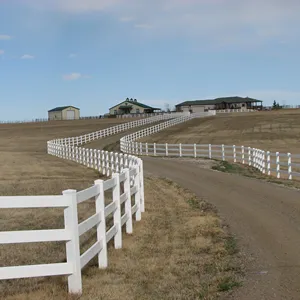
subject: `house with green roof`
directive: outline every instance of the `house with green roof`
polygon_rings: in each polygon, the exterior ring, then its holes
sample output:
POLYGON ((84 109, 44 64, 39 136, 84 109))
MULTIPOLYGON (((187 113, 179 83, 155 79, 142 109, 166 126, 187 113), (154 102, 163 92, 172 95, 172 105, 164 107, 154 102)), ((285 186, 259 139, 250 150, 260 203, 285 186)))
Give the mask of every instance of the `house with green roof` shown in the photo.
POLYGON ((136 99, 128 99, 127 97, 127 99, 109 109, 109 114, 112 115, 116 115, 135 114, 139 114, 159 112, 162 109, 158 108, 152 107, 137 101, 136 99))
POLYGON ((186 101, 176 105, 176 111, 179 112, 188 112, 188 111, 193 113, 202 112, 210 110, 215 110, 238 109, 242 110, 253 109, 258 109, 256 110, 262 109, 262 100, 258 100, 253 98, 245 97, 246 98, 235 96, 233 97, 223 97, 214 99, 186 101))
POLYGON ((76 120, 80 118, 80 109, 76 107, 72 106, 62 106, 60 107, 56 107, 48 111, 48 120, 76 120))

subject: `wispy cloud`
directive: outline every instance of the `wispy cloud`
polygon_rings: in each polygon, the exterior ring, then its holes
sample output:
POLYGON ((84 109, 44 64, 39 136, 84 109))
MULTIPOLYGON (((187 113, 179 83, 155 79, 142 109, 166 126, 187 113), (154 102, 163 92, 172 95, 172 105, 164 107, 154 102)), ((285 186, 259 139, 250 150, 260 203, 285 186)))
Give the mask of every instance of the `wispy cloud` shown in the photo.
POLYGON ((5 51, 0 49, 0 55, 2 55, 6 52, 5 51))
POLYGON ((72 59, 77 57, 77 54, 73 53, 71 53, 70 55, 69 53, 69 58, 72 59))
POLYGON ((296 41, 300 33, 300 21, 299 17, 300 5, 300 0, 254 0, 250 1, 232 0, 138 0, 44 0, 26 0, 27 4, 44 9, 59 10, 71 14, 83 14, 93 12, 104 11, 115 19, 124 22, 135 20, 135 28, 148 29, 154 27, 158 30, 150 37, 165 36, 177 37, 181 36, 190 37, 201 42, 202 45, 233 46, 237 45, 250 46, 276 41, 296 41))
POLYGON ((21 56, 21 59, 26 60, 34 59, 35 57, 33 55, 25 54, 21 56))
POLYGON ((134 18, 130 17, 122 17, 118 20, 120 20, 120 22, 130 22, 134 20, 134 18))
POLYGON ((135 24, 135 28, 146 29, 151 29, 155 26, 149 24, 143 23, 141 24, 135 24))
POLYGON ((72 81, 77 80, 83 78, 91 78, 91 76, 89 75, 82 75, 84 74, 73 72, 75 73, 71 73, 63 75, 62 78, 67 81, 72 81))
POLYGON ((12 39, 12 36, 8 35, 0 35, 0 40, 8 40, 12 39))

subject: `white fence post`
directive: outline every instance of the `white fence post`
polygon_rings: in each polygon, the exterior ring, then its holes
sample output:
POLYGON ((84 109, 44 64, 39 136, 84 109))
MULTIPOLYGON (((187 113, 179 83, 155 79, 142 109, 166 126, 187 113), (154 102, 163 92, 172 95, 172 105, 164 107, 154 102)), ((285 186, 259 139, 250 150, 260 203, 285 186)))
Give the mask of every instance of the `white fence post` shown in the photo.
POLYGON ((67 262, 73 265, 73 272, 68 278, 68 285, 70 293, 78 294, 82 294, 82 279, 81 275, 80 252, 79 234, 78 227, 78 222, 77 201, 76 190, 63 190, 63 196, 70 199, 70 206, 64 209, 64 216, 65 228, 71 235, 70 240, 66 242, 66 250, 67 262))
POLYGON ((127 197, 125 203, 125 212, 127 213, 128 217, 128 219, 126 223, 126 233, 131 234, 132 234, 133 230, 132 217, 132 207, 131 202, 130 183, 130 178, 129 169, 127 168, 125 169, 124 170, 125 174, 124 189, 124 193, 126 193, 127 197))
POLYGON ((156 156, 156 143, 153 144, 154 156, 156 156))
POLYGON ((141 192, 140 185, 139 168, 137 168, 137 174, 135 175, 134 182, 134 186, 138 187, 137 188, 137 190, 134 196, 135 200, 135 205, 137 205, 137 210, 135 215, 136 219, 136 221, 140 221, 141 219, 141 192))
POLYGON ((145 205, 144 188, 144 177, 143 166, 143 162, 141 159, 139 163, 140 168, 139 173, 140 171, 140 190, 141 206, 141 212, 145 212, 145 205))
POLYGON ((146 154, 148 157, 148 143, 146 143, 146 154))
POLYGON ((246 163, 245 162, 245 159, 244 146, 241 146, 242 158, 242 164, 246 163))
POLYGON ((237 146, 233 145, 233 157, 235 164, 236 162, 236 147, 237 146))
POLYGON ((271 173, 271 166, 270 155, 270 151, 267 151, 267 173, 270 177, 271 173))
POLYGON ((113 202, 117 203, 116 204, 116 209, 113 215, 114 225, 117 229, 117 232, 115 236, 114 237, 114 243, 115 249, 119 249, 122 248, 122 233, 121 214, 120 195, 120 175, 117 173, 115 173, 111 176, 116 180, 116 184, 113 188, 113 202))
POLYGON ((165 144, 166 156, 168 156, 168 143, 165 144))
POLYGON ((276 170, 277 178, 280 178, 280 156, 279 152, 276 152, 276 170))
POLYGON ((180 142, 179 147, 179 156, 182 157, 182 145, 180 142))
POLYGON ((266 158, 265 151, 263 151, 262 158, 263 162, 262 163, 262 173, 265 174, 266 172, 266 158))
POLYGON ((291 162, 292 164, 291 159, 291 153, 287 153, 288 159, 288 179, 291 180, 292 180, 292 167, 291 162))
POLYGON ((100 180, 95 180, 95 186, 96 184, 99 188, 99 194, 95 197, 96 211, 97 214, 100 214, 101 221, 100 222, 97 226, 97 240, 98 242, 102 241, 102 250, 99 252, 98 257, 98 264, 99 268, 106 268, 108 265, 107 247, 106 234, 106 227, 105 206, 105 200, 104 191, 103 180, 98 179, 100 180))
POLYGON ((222 144, 222 160, 225 161, 225 151, 224 144, 222 144))
POLYGON ((198 157, 197 156, 197 146, 198 145, 194 144, 194 158, 198 157))
POLYGON ((252 164, 252 151, 251 147, 248 147, 248 163, 250 167, 252 164))
POLYGON ((212 145, 211 144, 207 145, 209 146, 209 150, 208 148, 209 154, 208 152, 209 156, 209 159, 212 159, 212 145))

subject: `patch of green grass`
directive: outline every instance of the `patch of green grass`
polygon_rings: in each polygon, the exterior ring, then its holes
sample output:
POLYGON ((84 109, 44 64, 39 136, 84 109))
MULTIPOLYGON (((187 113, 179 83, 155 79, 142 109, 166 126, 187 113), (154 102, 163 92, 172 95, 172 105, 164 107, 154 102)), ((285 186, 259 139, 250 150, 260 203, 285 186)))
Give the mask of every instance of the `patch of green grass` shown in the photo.
POLYGON ((238 253, 238 248, 236 238, 232 236, 230 236, 226 238, 225 243, 225 248, 227 252, 229 255, 233 255, 237 253, 238 253))
POLYGON ((242 283, 236 280, 230 276, 228 276, 221 279, 218 285, 218 291, 221 292, 226 292, 231 290, 236 287, 240 287, 242 283))
POLYGON ((237 163, 232 163, 225 161, 217 161, 215 165, 212 166, 212 169, 217 171, 234 174, 238 174, 247 177, 259 179, 268 182, 285 186, 287 187, 300 189, 300 183, 299 181, 283 179, 279 179, 263 174, 257 169, 251 166, 241 164, 237 163))

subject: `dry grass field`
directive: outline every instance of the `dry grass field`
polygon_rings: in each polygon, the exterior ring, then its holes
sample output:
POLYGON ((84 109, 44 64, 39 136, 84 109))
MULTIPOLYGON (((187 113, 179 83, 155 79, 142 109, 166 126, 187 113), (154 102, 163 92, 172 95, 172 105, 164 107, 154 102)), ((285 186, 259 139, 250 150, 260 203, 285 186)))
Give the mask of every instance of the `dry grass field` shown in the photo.
POLYGON ((276 151, 288 153, 300 154, 300 148, 299 144, 300 138, 300 109, 286 110, 259 112, 251 113, 221 114, 213 117, 197 119, 172 127, 153 135, 144 138, 142 141, 161 143, 174 143, 191 144, 195 143, 200 144, 220 144, 241 146, 241 145, 253 147, 268 151, 276 152, 276 151))
MULTIPOLYGON (((279 152, 283 154, 280 158, 282 172, 280 177, 286 179, 287 164, 288 160, 286 153, 292 153, 292 163, 299 164, 292 166, 293 172, 300 173, 300 148, 299 144, 300 138, 300 109, 289 110, 267 111, 251 113, 242 113, 222 114, 212 117, 195 119, 167 129, 153 135, 141 139, 142 142, 162 144, 166 143, 173 144, 202 144, 207 145, 200 148, 208 155, 208 144, 216 145, 241 146, 257 148, 263 150, 273 153, 271 157, 271 175, 276 176, 275 169, 276 169, 275 160, 276 162, 275 152, 279 152)), ((232 161, 233 151, 229 146, 225 151, 226 160, 232 161)), ((221 157, 220 147, 213 146, 211 147, 218 159, 221 157)), ((240 153, 238 161, 242 161, 240 153)), ((299 175, 293 179, 300 179, 299 175)))
MULTIPOLYGON (((227 233, 213 208, 195 198, 192 194, 167 180, 155 178, 146 178, 145 183, 146 209, 141 222, 135 223, 133 236, 123 235, 123 249, 115 251, 109 243, 109 269, 99 271, 94 260, 83 272, 83 295, 80 299, 177 299, 214 299, 219 293, 228 291, 240 284, 236 275, 238 268, 235 241, 227 233)), ((99 174, 94 170, 46 154, 46 141, 53 138, 79 135, 115 125, 115 120, 85 120, 83 121, 0 125, 0 195, 22 195, 59 194, 64 190, 70 188, 80 190, 91 185, 95 179, 99 178, 99 174)), ((14 300, 67 299, 67 280, 63 277, 29 279, 0 281, 1 299, 14 300)), ((65 251, 63 243, 35 243, 31 244, 0 245, 0 266, 5 266, 61 262, 65 261, 65 251)), ((63 228, 63 211, 59 209, 2 209, 0 213, 0 231, 63 228)), ((79 222, 94 212, 94 204, 92 200, 79 205, 79 222)), ((80 239, 82 252, 95 241, 94 231, 84 234, 80 239)))

